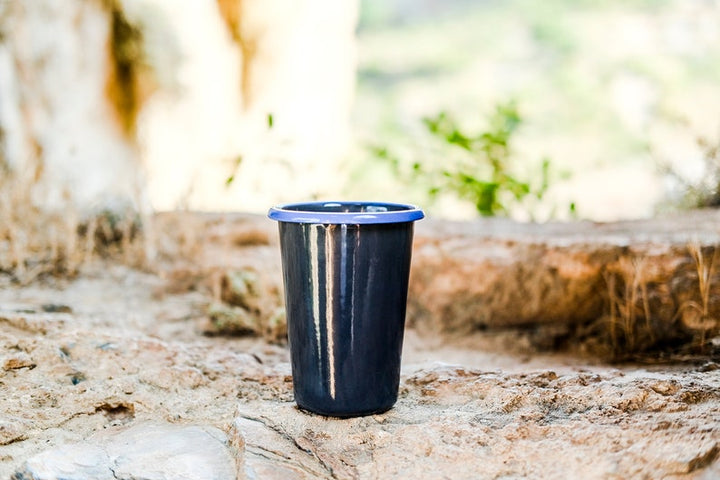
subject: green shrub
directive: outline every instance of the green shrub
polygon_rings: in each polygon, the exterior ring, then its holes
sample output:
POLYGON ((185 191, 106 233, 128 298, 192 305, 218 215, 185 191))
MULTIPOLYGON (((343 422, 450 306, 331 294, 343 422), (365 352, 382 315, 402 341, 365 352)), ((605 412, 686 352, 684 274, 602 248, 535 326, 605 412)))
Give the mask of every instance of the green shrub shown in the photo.
POLYGON ((517 172, 512 147, 512 141, 522 121, 515 101, 497 105, 489 119, 487 129, 474 133, 464 131, 451 116, 443 112, 433 117, 424 119, 424 124, 432 135, 451 147, 457 155, 449 155, 439 170, 429 169, 418 163, 413 166, 417 175, 429 176, 432 185, 429 191, 431 197, 449 191, 460 198, 472 202, 479 214, 486 216, 509 215, 511 207, 525 209, 530 217, 534 217, 529 200, 541 201, 550 187, 553 171, 550 160, 545 158, 534 172, 523 177, 517 172))

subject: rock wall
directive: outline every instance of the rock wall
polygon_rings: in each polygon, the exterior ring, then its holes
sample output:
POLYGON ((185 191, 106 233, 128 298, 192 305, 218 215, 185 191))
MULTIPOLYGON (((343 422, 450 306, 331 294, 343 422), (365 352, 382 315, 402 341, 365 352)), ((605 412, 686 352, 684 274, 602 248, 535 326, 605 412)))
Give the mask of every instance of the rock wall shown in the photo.
POLYGON ((296 186, 285 195, 310 196, 318 192, 345 147, 354 81, 354 30, 358 2, 219 0, 215 2, 191 2, 179 8, 176 2, 155 0, 41 0, 30 2, 0 2, 0 157, 4 166, 23 179, 22 189, 36 184, 35 201, 49 208, 73 207, 85 211, 130 207, 136 210, 179 207, 244 210, 265 207, 280 180, 296 186))
MULTIPOLYGON (((461 336, 477 330, 519 329, 530 335, 529 341, 538 348, 553 349, 565 347, 607 357, 658 351, 712 352, 711 340, 720 330, 720 229, 720 211, 705 210, 651 220, 602 224, 584 223, 525 224, 499 219, 486 219, 473 222, 455 222, 427 219, 417 223, 408 299, 407 324, 427 336, 461 336)), ((170 266, 171 291, 199 288, 216 292, 207 327, 212 332, 256 332, 273 341, 284 336, 284 317, 277 312, 283 300, 276 226, 264 217, 241 215, 182 215, 158 216, 158 227, 169 232, 204 232, 164 243, 168 257, 176 257, 184 247, 189 264, 170 266)))
POLYGON ((640 351, 689 341, 696 334, 698 342, 707 334, 716 333, 720 327, 720 279, 718 247, 720 243, 719 216, 718 211, 708 210, 651 220, 597 224, 590 223, 522 224, 499 220, 461 223, 428 221, 419 224, 409 298, 409 322, 419 328, 461 333, 475 329, 548 326, 555 332, 543 341, 552 347, 557 343, 595 337, 618 351, 640 351))
POLYGON ((20 189, 33 187, 34 200, 49 209, 62 209, 69 206, 89 210, 99 207, 138 207, 138 193, 141 186, 141 173, 134 133, 135 118, 141 102, 135 71, 124 50, 134 48, 130 24, 116 5, 108 7, 112 2, 46 0, 35 2, 0 2, 0 124, 2 161, 20 180, 20 189))

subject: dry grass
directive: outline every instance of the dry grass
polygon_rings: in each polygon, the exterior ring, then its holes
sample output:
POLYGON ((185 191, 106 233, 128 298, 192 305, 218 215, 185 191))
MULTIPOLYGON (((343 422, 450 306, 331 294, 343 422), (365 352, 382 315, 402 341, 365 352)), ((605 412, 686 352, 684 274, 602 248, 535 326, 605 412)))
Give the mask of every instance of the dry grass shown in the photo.
POLYGON ((605 319, 606 330, 605 334, 611 355, 616 358, 624 358, 645 352, 670 351, 704 353, 709 344, 708 340, 720 332, 720 324, 717 313, 719 299, 713 293, 713 281, 715 277, 718 249, 714 247, 702 247, 696 243, 687 246, 692 260, 692 267, 685 263, 665 272, 658 270, 651 258, 623 257, 607 267, 605 277, 608 293, 608 304, 609 314, 605 319))
POLYGON ((623 257, 618 262, 614 269, 605 273, 610 305, 609 332, 612 348, 615 352, 624 351, 633 351, 637 349, 641 340, 656 342, 651 322, 651 315, 646 276, 646 258, 629 258, 623 257))
POLYGON ((718 251, 716 247, 707 248, 707 256, 700 244, 694 243, 687 246, 695 265, 697 276, 698 294, 699 300, 686 300, 679 308, 676 317, 680 318, 684 326, 697 333, 697 345, 702 351, 705 347, 708 335, 720 333, 720 320, 711 310, 711 289, 718 251))
POLYGON ((147 262, 147 252, 146 243, 140 234, 139 221, 134 215, 119 215, 103 212, 84 221, 77 210, 72 207, 68 195, 63 205, 51 211, 39 207, 36 198, 38 194, 38 180, 42 171, 38 168, 21 172, 13 172, 3 164, 0 158, 0 273, 15 283, 24 285, 38 278, 49 275, 76 276, 93 257, 112 257, 134 266, 144 266, 147 262))

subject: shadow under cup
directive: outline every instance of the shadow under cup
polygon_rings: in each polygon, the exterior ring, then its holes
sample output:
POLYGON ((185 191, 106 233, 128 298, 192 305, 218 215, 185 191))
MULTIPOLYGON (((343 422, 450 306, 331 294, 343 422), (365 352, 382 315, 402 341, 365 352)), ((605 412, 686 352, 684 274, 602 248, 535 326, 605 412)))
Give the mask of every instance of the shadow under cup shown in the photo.
POLYGON ((279 221, 279 227, 289 339, 295 400, 299 407, 323 415, 343 417, 359 416, 382 412, 392 407, 397 400, 414 223, 425 216, 421 210, 411 205, 368 202, 312 202, 278 206, 270 209, 269 218, 279 221))

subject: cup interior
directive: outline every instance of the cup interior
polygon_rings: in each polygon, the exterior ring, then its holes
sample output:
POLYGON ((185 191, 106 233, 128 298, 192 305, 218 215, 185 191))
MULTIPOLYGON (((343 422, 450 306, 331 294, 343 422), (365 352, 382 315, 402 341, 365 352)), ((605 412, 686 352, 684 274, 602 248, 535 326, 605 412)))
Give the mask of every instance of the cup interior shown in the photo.
POLYGON ((282 209, 300 212, 338 213, 373 213, 403 211, 412 210, 414 207, 407 205, 380 203, 350 202, 331 202, 323 203, 314 202, 310 203, 287 205, 282 209))

